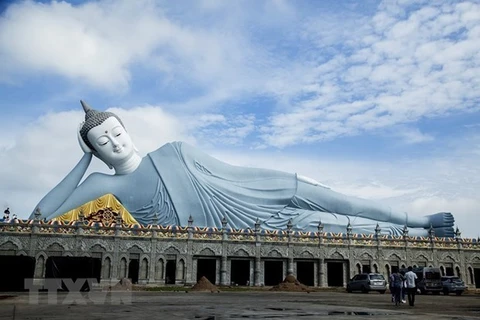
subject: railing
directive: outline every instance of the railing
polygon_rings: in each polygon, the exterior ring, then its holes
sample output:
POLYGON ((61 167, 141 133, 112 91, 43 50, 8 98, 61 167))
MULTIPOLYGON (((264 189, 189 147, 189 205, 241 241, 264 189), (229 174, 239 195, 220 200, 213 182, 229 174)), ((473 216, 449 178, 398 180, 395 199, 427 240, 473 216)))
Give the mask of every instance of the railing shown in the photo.
POLYGON ((21 220, 17 219, 9 222, 0 222, 0 235, 29 234, 75 235, 90 236, 121 237, 154 238, 163 239, 167 238, 209 241, 225 241, 284 243, 354 246, 379 246, 425 248, 449 249, 460 248, 467 250, 480 250, 480 239, 462 238, 458 236, 450 238, 435 237, 431 235, 426 237, 410 236, 406 235, 400 236, 389 236, 377 234, 362 235, 349 232, 345 233, 339 233, 323 232, 321 226, 317 232, 305 232, 292 230, 290 226, 285 230, 268 230, 260 229, 257 223, 254 229, 228 229, 225 222, 222 228, 193 226, 193 221, 189 221, 189 226, 184 227, 178 226, 168 226, 150 225, 146 226, 122 224, 120 219, 107 225, 97 222, 77 221, 67 222, 35 220, 21 220))

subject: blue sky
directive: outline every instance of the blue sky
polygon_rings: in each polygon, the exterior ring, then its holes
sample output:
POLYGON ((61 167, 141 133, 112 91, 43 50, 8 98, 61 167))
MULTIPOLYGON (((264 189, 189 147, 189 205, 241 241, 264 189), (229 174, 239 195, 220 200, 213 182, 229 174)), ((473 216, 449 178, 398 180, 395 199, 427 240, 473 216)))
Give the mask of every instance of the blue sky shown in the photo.
MULTIPOLYGON (((26 217, 38 202, 75 164, 82 155, 76 141, 75 130, 82 118, 79 102, 82 98, 98 109, 111 109, 121 114, 144 154, 171 140, 185 140, 230 163, 298 172, 324 183, 341 192, 384 202, 415 215, 451 210, 465 236, 477 237, 479 224, 480 150, 480 3, 476 1, 245 1, 112 1, 5 1, 0 7, 0 110, 0 202, 26 217)), ((99 162, 91 169, 106 171, 99 162)))

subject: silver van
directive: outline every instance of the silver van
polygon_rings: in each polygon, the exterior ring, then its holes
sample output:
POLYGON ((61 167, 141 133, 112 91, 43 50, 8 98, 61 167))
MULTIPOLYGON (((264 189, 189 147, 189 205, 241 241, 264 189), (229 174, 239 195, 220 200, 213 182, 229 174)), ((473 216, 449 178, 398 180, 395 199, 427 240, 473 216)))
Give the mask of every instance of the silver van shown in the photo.
POLYGON ((417 288, 419 289, 420 293, 425 294, 429 292, 433 294, 438 294, 443 291, 443 286, 441 278, 441 272, 439 268, 431 267, 419 267, 412 270, 418 276, 417 283, 417 288))
POLYGON ((376 291, 382 294, 386 293, 387 286, 387 282, 382 274, 374 273, 363 273, 355 275, 348 283, 347 286, 347 292, 360 291, 364 293, 368 293, 370 291, 376 291))

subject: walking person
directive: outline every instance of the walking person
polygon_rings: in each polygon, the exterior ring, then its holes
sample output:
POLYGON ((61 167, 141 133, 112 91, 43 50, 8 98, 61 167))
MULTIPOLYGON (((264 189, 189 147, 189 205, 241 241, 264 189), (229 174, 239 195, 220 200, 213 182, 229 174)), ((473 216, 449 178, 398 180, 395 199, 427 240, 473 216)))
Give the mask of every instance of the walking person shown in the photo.
POLYGON ((395 305, 398 306, 401 302, 401 292, 404 279, 402 275, 398 272, 400 271, 396 271, 395 273, 392 273, 392 279, 393 281, 392 286, 394 293, 395 301, 395 305))
POLYGON ((389 288, 391 295, 391 302, 395 303, 395 293, 393 285, 394 280, 393 273, 391 273, 389 277, 389 288))
POLYGON ((405 271, 403 270, 399 272, 401 274, 403 278, 401 290, 401 303, 406 303, 405 296, 406 298, 407 288, 407 283, 405 277, 405 271))
POLYGON ((413 269, 410 265, 408 268, 407 274, 406 272, 405 277, 407 285, 407 291, 409 304, 410 306, 414 306, 415 302, 415 297, 417 288, 416 287, 416 281, 418 277, 417 276, 413 271, 413 269))

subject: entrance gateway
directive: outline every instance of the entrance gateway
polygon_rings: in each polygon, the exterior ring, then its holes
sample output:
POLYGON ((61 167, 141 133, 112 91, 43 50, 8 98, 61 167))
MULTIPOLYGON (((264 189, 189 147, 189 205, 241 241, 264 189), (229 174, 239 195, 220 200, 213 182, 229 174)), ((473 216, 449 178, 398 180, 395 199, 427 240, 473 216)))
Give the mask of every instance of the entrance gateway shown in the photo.
POLYGON ((346 266, 348 265, 348 261, 342 260, 326 260, 327 268, 327 287, 343 287, 347 281, 346 276, 346 266))

